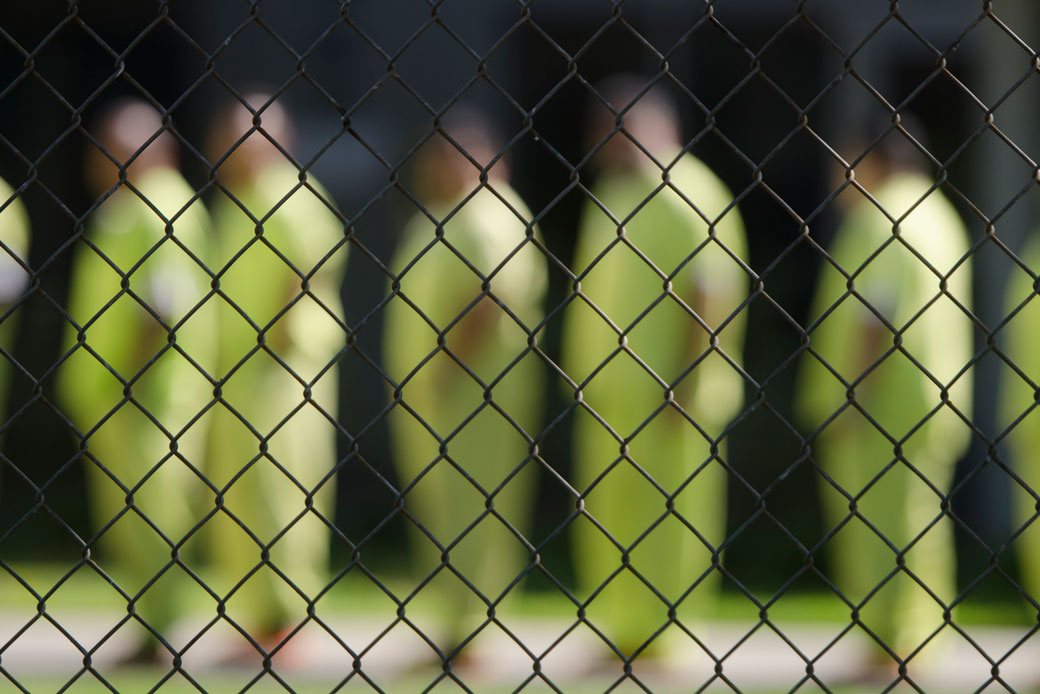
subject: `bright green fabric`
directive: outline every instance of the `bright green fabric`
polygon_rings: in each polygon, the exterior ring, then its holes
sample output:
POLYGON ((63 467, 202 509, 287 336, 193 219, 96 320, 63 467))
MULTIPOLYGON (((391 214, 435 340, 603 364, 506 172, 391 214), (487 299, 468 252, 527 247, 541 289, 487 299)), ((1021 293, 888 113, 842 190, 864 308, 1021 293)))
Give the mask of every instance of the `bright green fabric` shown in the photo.
POLYGON ((725 538, 725 440, 719 436, 743 403, 744 382, 735 364, 741 364, 746 310, 735 313, 748 295, 748 275, 735 258, 747 258, 743 226, 729 191, 708 168, 691 156, 681 157, 671 169, 667 186, 658 168, 604 174, 592 191, 596 199, 586 202, 573 266, 580 279, 581 294, 564 311, 563 368, 580 389, 584 407, 577 410, 573 440, 576 487, 583 496, 586 515, 575 521, 575 560, 582 600, 595 594, 588 608, 589 620, 623 652, 631 655, 669 623, 669 604, 676 605, 680 620, 702 616, 717 596, 720 583, 712 558, 725 538), (709 331, 719 331, 716 349, 709 346, 709 331), (709 223, 714 224, 716 238, 710 238, 709 223))
POLYGON ((212 268, 219 273, 219 331, 218 378, 226 378, 221 403, 210 412, 209 477, 223 493, 223 510, 208 522, 222 593, 232 592, 227 614, 246 628, 273 631, 306 618, 306 605, 298 590, 313 600, 326 583, 334 477, 329 476, 336 462, 338 394, 336 358, 346 344, 340 288, 347 255, 343 223, 330 207, 332 198, 312 180, 301 187, 297 168, 285 163, 259 171, 251 184, 230 189, 237 202, 222 194, 213 207, 217 242, 212 268), (262 561, 263 546, 270 548, 270 565, 262 561), (276 573, 281 571, 297 588, 276 573))
POLYGON ((189 186, 173 169, 153 169, 140 178, 136 192, 125 186, 115 192, 88 218, 86 238, 75 245, 67 311, 74 322, 66 330, 65 344, 70 354, 58 373, 57 392, 64 411, 84 438, 92 512, 97 527, 104 530, 99 541, 118 577, 125 578, 124 588, 133 596, 164 569, 172 569, 146 592, 136 611, 155 629, 162 630, 176 617, 179 607, 173 591, 181 570, 171 567, 171 543, 179 543, 192 525, 191 501, 200 488, 189 466, 203 466, 204 427, 194 419, 212 399, 212 389, 203 372, 213 372, 215 322, 210 302, 196 308, 205 298, 211 279, 190 254, 205 260, 208 254, 209 217, 189 186), (164 541, 149 523, 167 536, 164 541))
POLYGON ((813 457, 830 481, 821 478, 820 491, 829 530, 845 523, 827 545, 831 561, 829 574, 838 589, 856 605, 868 600, 860 613, 863 626, 904 658, 942 625, 943 606, 956 596, 951 520, 942 514, 941 503, 950 486, 955 463, 969 443, 972 399, 972 372, 960 373, 973 356, 973 326, 968 314, 953 301, 971 309, 971 268, 968 262, 958 264, 969 248, 968 234, 953 208, 925 175, 894 175, 873 192, 877 204, 865 198, 856 204, 838 231, 828 254, 852 277, 853 295, 848 292, 846 277, 825 261, 810 316, 812 322, 830 311, 810 333, 811 346, 820 357, 805 356, 799 374, 797 408, 803 425, 810 432, 828 423, 810 442, 813 457), (847 388, 830 370, 854 386, 856 407, 848 406, 847 388), (949 401, 961 414, 941 404, 941 387, 949 387, 949 401), (906 572, 897 572, 897 551, 905 552, 906 572), (858 515, 851 518, 847 494, 854 498, 858 515), (936 595, 933 599, 912 576, 936 595), (942 294, 940 283, 951 271, 942 294), (889 353, 897 341, 902 350, 889 353))
MULTIPOLYGON (((23 265, 28 261, 30 234, 29 220, 24 204, 7 183, 0 179, 0 206, 6 205, 0 213, 0 242, 5 248, 0 248, 0 314, 6 313, 28 286, 29 276, 23 265)), ((16 310, 0 320, 0 348, 12 357, 20 324, 20 311, 16 310)), ((15 368, 7 358, 0 356, 0 413, 6 404, 8 390, 12 374, 15 368)))
MULTIPOLYGON (((544 408, 544 367, 538 356, 528 350, 528 335, 541 321, 547 269, 543 254, 525 235, 530 214, 507 185, 496 181, 491 185, 509 204, 483 188, 444 222, 444 241, 435 241, 435 223, 418 214, 408 225, 389 268, 400 277, 400 292, 385 306, 384 367, 394 383, 401 384, 401 401, 388 414, 395 464, 402 487, 408 487, 404 507, 448 552, 450 566, 494 602, 522 572, 531 554, 514 533, 526 533, 531 521, 536 462, 530 459, 527 438, 538 435, 544 408), (489 277, 490 296, 471 306, 481 294, 482 276, 489 277), (493 493, 493 510, 514 528, 485 512, 486 499, 493 493), (438 349, 438 331, 447 331, 444 349, 438 349), (440 456, 438 438, 445 441, 445 456, 440 456), (485 401, 484 388, 490 386, 490 398, 485 401)), ((440 570, 430 587, 442 608, 448 635, 445 648, 453 648, 485 618, 487 607, 447 568, 440 570)), ((417 530, 411 535, 415 572, 419 579, 439 569, 441 552, 425 533, 417 530)), ((432 211, 437 220, 446 217, 453 208, 445 205, 432 211)))
MULTIPOLYGON (((1040 491, 1040 413, 1037 407, 1036 387, 1040 382, 1040 351, 1037 347, 1037 334, 1040 323, 1040 304, 1033 287, 1034 281, 1030 274, 1016 265, 1012 269, 1008 280, 1006 300, 1007 325, 1003 328, 999 345, 1006 359, 1024 374, 1024 378, 1009 367, 1002 367, 998 408, 1000 429, 1009 429, 1006 440, 1012 468, 1021 480, 1010 484, 1014 531, 1023 530, 1013 543, 1021 572, 1021 582, 1026 591, 1035 598, 1040 595, 1040 523, 1036 522, 1037 504, 1034 494, 1040 491), (1028 485, 1028 492, 1021 484, 1028 485)), ((1040 269, 1040 244, 1034 235, 1020 254, 1021 259, 1034 274, 1040 269)))

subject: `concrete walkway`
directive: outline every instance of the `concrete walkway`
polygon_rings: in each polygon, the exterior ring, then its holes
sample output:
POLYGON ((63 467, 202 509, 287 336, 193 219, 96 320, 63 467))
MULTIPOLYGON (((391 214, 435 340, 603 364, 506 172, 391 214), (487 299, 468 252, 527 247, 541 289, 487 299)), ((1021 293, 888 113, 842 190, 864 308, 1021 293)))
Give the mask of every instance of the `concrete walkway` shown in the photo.
MULTIPOLYGON (((865 635, 854 630, 835 640, 843 629, 834 624, 798 624, 784 628, 783 637, 764 624, 721 622, 706 625, 697 635, 716 660, 685 636, 674 640, 679 646, 668 662, 634 663, 633 672, 648 689, 627 680, 611 691, 705 692, 820 692, 820 685, 806 680, 807 660, 812 660, 812 671, 827 688, 842 692, 884 692, 895 676, 863 680, 870 652, 865 635)), ((336 691, 375 691, 354 671, 355 656, 364 675, 386 692, 422 691, 440 675, 433 650, 409 625, 370 615, 354 618, 342 614, 324 627, 315 621, 305 626, 273 660, 273 669, 289 682, 326 683, 328 692, 349 677, 348 685, 336 691)), ((525 617, 506 617, 506 625, 514 636, 490 624, 472 644, 472 654, 459 668, 458 675, 473 692, 505 691, 546 692, 554 690, 535 674, 534 657, 542 676, 564 692, 607 691, 623 674, 620 663, 606 659, 598 637, 587 627, 563 621, 525 617)), ((40 676, 71 677, 83 667, 84 655, 69 638, 92 651, 89 663, 102 674, 116 671, 143 632, 132 621, 109 633, 121 620, 120 614, 80 612, 51 616, 57 623, 25 613, 0 612, 0 667, 16 678, 40 676)), ((912 663, 909 674, 925 693, 1026 692, 1040 684, 1040 637, 1031 637, 1028 627, 972 627, 965 628, 968 637, 952 632, 930 652, 931 667, 912 663)), ((204 680, 205 673, 232 670, 240 672, 244 682, 262 669, 259 655, 228 666, 235 655, 249 654, 248 643, 223 621, 205 630, 205 621, 178 625, 173 644, 184 649, 183 670, 204 680)), ((448 681, 435 691, 462 691, 448 681)), ((891 691, 914 691, 904 682, 891 691)), ((0 678, 0 691, 10 684, 0 678)))

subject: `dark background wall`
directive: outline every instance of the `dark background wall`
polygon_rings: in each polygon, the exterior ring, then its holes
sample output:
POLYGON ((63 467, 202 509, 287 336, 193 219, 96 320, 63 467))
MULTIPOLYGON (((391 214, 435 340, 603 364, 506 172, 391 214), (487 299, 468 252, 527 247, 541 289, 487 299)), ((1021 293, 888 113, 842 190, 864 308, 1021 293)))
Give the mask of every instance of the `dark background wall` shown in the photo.
MULTIPOLYGON (((386 387, 377 369, 385 268, 402 223, 416 210, 407 195, 410 156, 431 130, 434 115, 459 95, 493 113, 510 145, 515 184, 535 213, 549 250, 564 264, 570 259, 583 196, 572 185, 589 177, 580 164, 588 148, 581 116, 595 82, 618 71, 671 75, 692 151, 716 170, 738 196, 749 235, 751 267, 761 275, 763 294, 750 303, 746 363, 750 409, 731 436, 730 527, 738 532, 725 559, 735 577, 762 590, 776 589, 796 572, 824 530, 816 508, 814 477, 791 417, 793 364, 819 258, 802 239, 805 233, 826 245, 837 219, 829 197, 841 172, 829 148, 876 125, 890 106, 916 112, 935 157, 948 164, 949 190, 976 239, 986 231, 983 218, 1004 206, 1032 174, 990 134, 962 146, 982 125, 986 109, 1030 69, 1030 55, 987 19, 964 34, 980 16, 975 2, 918 2, 874 32, 888 11, 886 3, 819 3, 796 19, 792 2, 733 0, 707 11, 697 3, 577 1, 567 3, 447 0, 436 7, 412 0, 340 4, 318 0, 264 0, 254 6, 238 0, 180 0, 166 4, 112 0, 103 4, 37 3, 34 13, 8 2, 0 7, 0 173, 21 191, 33 221, 32 263, 40 286, 19 311, 24 328, 14 356, 23 370, 8 393, 0 481, 0 558, 76 556, 79 537, 90 537, 82 472, 66 422, 51 398, 54 365, 59 358, 69 259, 62 245, 76 232, 92 201, 82 187, 81 161, 93 112, 117 95, 146 93, 170 113, 182 143, 185 173, 197 187, 207 185, 208 167, 202 155, 209 118, 231 91, 260 86, 278 90, 299 121, 298 159, 333 193, 363 250, 353 251, 343 291, 357 349, 342 361, 342 420, 356 440, 343 445, 336 522, 373 562, 396 562, 403 552, 401 522, 383 523, 395 506, 385 429, 379 417, 386 387)), ((989 562, 989 548, 1007 535, 1007 478, 981 438, 959 467, 955 509, 965 526, 959 541, 963 577, 969 581, 989 562)), ((1038 149, 1027 116, 1036 99, 1035 77, 999 106, 997 118, 1027 153, 1038 149)), ((978 261, 977 311, 985 321, 1000 317, 1003 257, 982 247, 978 261)), ((572 507, 566 492, 544 476, 535 539, 551 538, 572 507)), ((997 364, 987 357, 979 363, 977 418, 981 431, 992 437, 997 364)), ((997 220, 996 231, 1016 249, 1034 223, 1032 192, 997 220)), ((546 432, 542 456, 564 476, 568 474, 569 423, 566 419, 546 432)), ((570 572, 565 532, 546 546, 547 565, 565 578, 570 572)), ((1035 26, 1026 3, 1007 3, 1001 16, 1016 29, 1035 26)), ((547 311, 560 304, 569 288, 566 274, 554 269, 547 311)), ((559 321, 549 320, 541 340, 548 355, 559 354, 559 321)), ((568 405, 557 388, 550 388, 549 419, 568 405)))

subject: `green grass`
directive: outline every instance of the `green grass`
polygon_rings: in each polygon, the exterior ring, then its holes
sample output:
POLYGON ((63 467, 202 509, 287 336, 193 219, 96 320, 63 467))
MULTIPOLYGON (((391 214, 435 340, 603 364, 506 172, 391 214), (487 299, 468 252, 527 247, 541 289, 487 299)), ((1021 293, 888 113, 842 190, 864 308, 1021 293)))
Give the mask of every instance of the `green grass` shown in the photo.
MULTIPOLYGON (((83 565, 67 576, 70 567, 53 564, 28 563, 16 566, 15 570, 30 590, 6 572, 0 570, 0 610, 10 611, 37 610, 38 596, 45 598, 48 611, 58 607, 79 611, 126 612, 126 600, 116 588, 89 566, 83 565)), ((396 601, 361 572, 352 572, 330 589, 317 603, 323 614, 393 614, 397 608, 396 601)), ((776 623, 827 623, 841 624, 849 622, 849 607, 835 595, 822 592, 789 591, 768 606, 767 617, 776 623)), ((1036 619, 1024 601, 1010 595, 1002 600, 968 600, 959 605, 954 612, 955 621, 967 625, 1027 625, 1036 619)), ((560 592, 536 591, 514 591, 502 606, 501 613, 568 620, 576 616, 576 605, 560 592)), ((750 598, 737 592, 727 591, 722 594, 712 619, 743 622, 759 620, 759 608, 750 598)), ((404 601, 414 589, 414 582, 404 577, 391 575, 379 577, 398 600, 404 601)), ((408 601, 406 609, 413 613, 436 612, 436 607, 423 593, 408 601)), ((210 615, 213 604, 196 586, 197 607, 188 607, 193 613, 210 615)), ((764 603, 771 597, 762 595, 757 598, 764 603)))

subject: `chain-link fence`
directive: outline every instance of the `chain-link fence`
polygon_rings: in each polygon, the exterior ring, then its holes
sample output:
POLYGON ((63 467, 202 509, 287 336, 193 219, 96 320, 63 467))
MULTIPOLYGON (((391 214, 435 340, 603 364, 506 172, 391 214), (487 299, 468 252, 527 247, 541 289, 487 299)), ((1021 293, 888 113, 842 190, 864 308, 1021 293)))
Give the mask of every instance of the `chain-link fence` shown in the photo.
POLYGON ((3 408, 0 466, 0 689, 19 692, 430 691, 1029 691, 1040 684, 1037 645, 1037 399, 1035 206, 1038 12, 1029 2, 907 2, 503 0, 51 2, 0 6, 0 353, 3 408))

